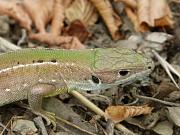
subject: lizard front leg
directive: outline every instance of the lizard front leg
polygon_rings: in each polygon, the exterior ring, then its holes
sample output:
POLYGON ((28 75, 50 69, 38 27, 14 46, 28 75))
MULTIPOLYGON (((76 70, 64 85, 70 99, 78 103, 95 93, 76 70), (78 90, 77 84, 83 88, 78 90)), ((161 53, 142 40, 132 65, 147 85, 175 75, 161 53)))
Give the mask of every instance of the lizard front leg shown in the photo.
POLYGON ((49 124, 50 126, 51 122, 55 130, 56 126, 56 120, 54 116, 55 116, 55 114, 50 112, 48 112, 42 109, 42 103, 43 97, 47 96, 52 93, 56 90, 56 87, 54 85, 48 84, 37 84, 33 86, 32 86, 28 92, 28 99, 29 105, 33 113, 37 115, 42 116, 46 121, 48 126, 49 124))

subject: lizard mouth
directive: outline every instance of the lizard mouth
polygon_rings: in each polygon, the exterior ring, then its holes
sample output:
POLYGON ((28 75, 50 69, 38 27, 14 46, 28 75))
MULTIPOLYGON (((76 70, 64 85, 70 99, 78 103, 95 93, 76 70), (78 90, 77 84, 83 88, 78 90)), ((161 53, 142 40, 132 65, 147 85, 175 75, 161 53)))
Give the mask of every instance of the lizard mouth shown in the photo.
POLYGON ((73 82, 67 82, 68 84, 69 89, 75 89, 79 90, 86 91, 102 90, 110 88, 116 86, 120 85, 123 86, 130 84, 137 81, 144 81, 147 76, 152 72, 152 69, 149 69, 133 74, 130 76, 121 80, 118 80, 112 83, 104 83, 96 84, 92 83, 92 80, 90 80, 86 82, 77 82, 71 81, 73 82))

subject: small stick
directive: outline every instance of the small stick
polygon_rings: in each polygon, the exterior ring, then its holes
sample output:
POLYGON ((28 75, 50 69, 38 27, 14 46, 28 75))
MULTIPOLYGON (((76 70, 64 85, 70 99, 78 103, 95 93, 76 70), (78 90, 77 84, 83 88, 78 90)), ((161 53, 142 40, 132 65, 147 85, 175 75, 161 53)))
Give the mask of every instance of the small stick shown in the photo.
POLYGON ((34 121, 38 126, 41 130, 42 135, 48 135, 48 134, 43 121, 41 116, 39 116, 33 119, 34 121))
POLYGON ((81 131, 90 135, 98 135, 96 134, 95 134, 86 130, 85 130, 74 124, 69 122, 70 121, 68 121, 57 116, 55 116, 56 119, 64 123, 66 123, 66 124, 71 126, 81 131))
MULTIPOLYGON (((106 116, 105 112, 98 107, 93 103, 90 101, 85 97, 75 90, 71 90, 73 91, 68 92, 79 100, 87 107, 91 110, 95 112, 97 114, 104 117, 106 120, 106 116)), ((120 124, 116 124, 115 127, 119 130, 129 135, 135 135, 135 133, 134 133, 122 125, 120 124)))
POLYGON ((8 51, 13 51, 18 49, 22 49, 21 48, 15 45, 1 37, 0 38, 0 49, 5 52, 8 51))
POLYGON ((180 104, 171 102, 165 101, 151 97, 144 96, 136 94, 133 95, 138 98, 145 99, 153 101, 158 102, 162 104, 173 106, 180 107, 180 104))
POLYGON ((176 82, 175 81, 171 73, 172 72, 178 76, 179 78, 180 76, 180 75, 169 63, 165 60, 154 50, 152 50, 153 53, 156 57, 162 66, 163 67, 170 78, 178 89, 180 89, 180 88, 176 82))

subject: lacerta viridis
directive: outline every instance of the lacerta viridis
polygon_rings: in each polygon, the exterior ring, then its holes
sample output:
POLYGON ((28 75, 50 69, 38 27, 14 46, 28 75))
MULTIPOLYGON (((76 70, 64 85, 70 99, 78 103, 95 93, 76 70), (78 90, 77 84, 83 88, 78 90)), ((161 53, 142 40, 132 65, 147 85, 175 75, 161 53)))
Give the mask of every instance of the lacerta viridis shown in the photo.
POLYGON ((117 48, 102 49, 98 49, 72 50, 63 50, 41 49, 24 49, 12 52, 5 53, 0 55, 0 106, 24 99, 28 99, 28 102, 32 111, 36 114, 42 116, 47 122, 49 125, 51 122, 55 125, 54 117, 51 113, 47 112, 42 109, 42 101, 43 97, 47 97, 54 96, 61 93, 67 92, 71 90, 89 90, 106 89, 116 85, 130 83, 136 80, 141 79, 149 74, 154 69, 154 65, 151 59, 145 56, 129 49, 117 48))

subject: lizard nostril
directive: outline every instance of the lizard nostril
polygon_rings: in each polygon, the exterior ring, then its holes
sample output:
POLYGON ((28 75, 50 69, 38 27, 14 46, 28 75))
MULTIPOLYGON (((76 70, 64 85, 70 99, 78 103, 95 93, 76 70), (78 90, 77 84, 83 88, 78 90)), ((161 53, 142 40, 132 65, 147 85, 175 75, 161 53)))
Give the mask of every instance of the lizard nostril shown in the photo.
POLYGON ((147 65, 147 69, 152 70, 154 69, 154 63, 152 62, 147 65))

